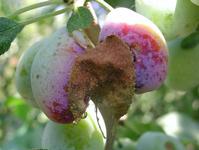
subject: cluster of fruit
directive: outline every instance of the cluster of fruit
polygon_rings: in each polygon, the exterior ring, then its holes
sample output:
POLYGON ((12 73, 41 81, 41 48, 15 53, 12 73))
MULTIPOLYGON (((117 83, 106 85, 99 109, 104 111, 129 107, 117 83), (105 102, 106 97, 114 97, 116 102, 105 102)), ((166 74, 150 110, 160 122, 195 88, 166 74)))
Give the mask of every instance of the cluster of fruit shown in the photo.
MULTIPOLYGON (((186 0, 168 2, 163 0, 159 3, 154 0, 136 0, 135 3, 137 13, 127 8, 116 8, 109 13, 106 18, 100 32, 99 37, 94 38, 99 40, 95 48, 90 48, 88 41, 81 32, 77 34, 69 34, 66 28, 60 29, 48 37, 36 43, 26 51, 22 56, 17 67, 16 74, 16 81, 17 89, 21 96, 34 106, 42 110, 50 120, 55 121, 49 123, 44 132, 43 146, 52 149, 63 149, 60 147, 52 147, 55 145, 65 146, 64 149, 68 149, 75 145, 75 149, 96 149, 89 143, 96 143, 99 150, 103 149, 103 143, 101 135, 97 132, 95 126, 90 119, 81 120, 77 126, 73 127, 72 122, 79 121, 84 115, 90 98, 103 109, 109 109, 109 113, 117 113, 112 115, 118 118, 125 114, 133 95, 148 92, 157 89, 164 81, 168 72, 166 83, 172 88, 179 90, 188 90, 199 84, 199 79, 196 62, 199 56, 198 45, 193 43, 183 46, 183 38, 195 31, 198 24, 198 3, 193 0, 194 4, 186 0), (60 144, 53 144, 50 134, 60 136, 61 139, 60 144), (77 139, 75 143, 82 141, 86 143, 80 145, 72 143, 68 145, 64 141, 71 138, 77 139), (59 134, 68 130, 76 134, 59 134), (83 125, 87 129, 83 133, 80 129, 83 125), (69 125, 56 125, 54 122, 65 124, 69 125), (168 62, 168 47, 170 51, 170 56, 168 62), (84 137, 77 136, 81 131, 84 137), (99 99, 106 99, 106 102, 99 99), (88 145, 83 148, 82 145, 88 145), (113 111, 111 109, 119 109, 113 111), (166 39, 168 44, 167 49, 166 39)), ((193 33, 191 41, 197 41, 198 37, 198 33, 193 33)))
MULTIPOLYGON (((60 29, 47 38, 36 43, 26 51, 22 56, 17 67, 16 74, 16 83, 19 93, 34 106, 42 110, 52 121, 60 123, 71 123, 80 119, 86 110, 90 97, 97 93, 96 90, 102 90, 98 87, 106 82, 112 85, 111 81, 121 82, 132 77, 131 90, 138 94, 147 92, 158 88, 164 82, 167 73, 168 53, 165 40, 161 32, 151 21, 137 13, 126 8, 118 8, 111 11, 107 16, 99 36, 99 41, 95 49, 89 49, 86 41, 81 33, 77 35, 70 35, 65 28, 60 29), (123 68, 113 68, 116 66, 132 66, 131 71, 126 73, 124 80, 120 80, 120 76, 124 75, 123 68), (95 87, 94 92, 86 92, 89 90, 82 91, 83 86, 89 89, 95 87), (86 72, 82 72, 81 65, 85 68, 93 67, 86 72), (100 67, 93 66, 92 62, 97 62, 100 67), (97 80, 97 84, 94 86, 90 85, 94 82, 91 80, 97 80), (71 81, 75 81, 76 76, 78 78, 78 82, 71 84, 71 81), (126 55, 123 55, 123 47, 127 50, 126 55), (95 69, 102 69, 102 72, 92 71, 95 69), (85 76, 89 71, 90 78, 85 76), (90 63, 87 61, 91 59, 95 59, 90 63), (105 71, 101 67, 105 65, 105 71), (78 61, 85 63, 77 64, 78 61), (110 41, 113 45, 108 45, 110 41), (101 51, 96 51, 99 49, 104 49, 101 51), (111 58, 106 56, 110 54, 111 58), (90 66, 84 66, 86 63, 90 66), (110 71, 112 66, 113 72, 110 71), (78 108, 78 112, 77 110, 72 108, 78 108), (80 69, 77 71, 77 66, 80 69), (120 57, 119 60, 115 58, 120 57), (85 86, 81 84, 86 84, 85 86)), ((55 126, 51 123, 46 127, 53 135, 56 129, 50 129, 55 126)), ((117 92, 120 93, 120 89, 122 86, 118 86, 117 92)), ((84 123, 80 124, 76 127, 78 132, 78 126, 82 126, 84 123)), ((99 91, 100 95, 109 91, 105 92, 99 91)), ((60 124, 60 131, 61 133, 63 128, 60 124)), ((48 144, 45 145, 53 145, 46 140, 48 144)), ((98 136, 90 138, 99 138, 98 136)), ((114 103, 113 99, 110 103, 114 103)), ((87 134, 92 134, 88 132, 87 134)))
MULTIPOLYGON (((87 45, 83 38, 78 37, 82 35, 80 35, 73 37, 68 34, 65 28, 62 28, 47 38, 39 42, 35 43, 32 47, 28 49, 22 57, 17 67, 16 78, 17 88, 20 94, 32 104, 40 109, 52 120, 61 123, 72 123, 75 119, 69 108, 69 99, 68 95, 69 85, 69 81, 71 78, 71 73, 76 59, 83 54, 86 53, 86 49, 87 45)), ((101 30, 99 38, 99 42, 103 42, 108 36, 114 35, 118 37, 128 45, 132 55, 132 62, 135 66, 135 93, 142 93, 147 92, 158 88, 162 84, 166 76, 167 70, 167 59, 168 54, 165 40, 161 32, 151 21, 131 10, 124 8, 117 8, 109 13, 106 18, 104 25, 101 30)), ((88 104, 89 95, 86 95, 82 100, 82 106, 85 111, 88 104)))

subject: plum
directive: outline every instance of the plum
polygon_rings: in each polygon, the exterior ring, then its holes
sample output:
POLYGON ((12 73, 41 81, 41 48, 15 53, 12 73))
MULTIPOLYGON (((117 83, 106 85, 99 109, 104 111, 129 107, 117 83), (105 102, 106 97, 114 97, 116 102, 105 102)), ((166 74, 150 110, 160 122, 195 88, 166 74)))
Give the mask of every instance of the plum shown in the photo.
MULTIPOLYGON (((47 41, 45 46, 40 48, 39 52, 36 55, 33 62, 31 70, 31 84, 34 97, 38 105, 45 114, 52 120, 61 123, 70 123, 77 119, 74 115, 71 109, 71 105, 69 105, 70 101, 68 97, 68 92, 69 88, 68 86, 68 82, 70 78, 71 69, 75 60, 75 58, 85 52, 85 49, 80 46, 73 38, 69 36, 65 28, 62 28, 50 36, 47 41)), ((86 96, 82 100, 80 104, 83 110, 80 114, 83 114, 87 106, 88 100, 86 96)), ((80 117, 82 116, 77 116, 80 117)))
POLYGON ((102 41, 108 36, 113 35, 118 36, 122 40, 129 46, 132 53, 132 59, 135 64, 135 68, 136 76, 135 87, 136 93, 142 93, 146 92, 151 91, 158 88, 163 82, 166 77, 167 71, 168 52, 165 40, 162 34, 155 24, 154 25, 151 21, 135 12, 126 8, 116 8, 107 15, 105 22, 100 33, 99 40, 102 41))
POLYGON ((31 80, 30 78, 32 63, 36 54, 43 45, 44 47, 46 39, 43 40, 39 41, 34 44, 27 50, 26 50, 20 58, 19 62, 16 69, 16 86, 17 90, 24 99, 27 100, 28 103, 35 107, 38 107, 33 96, 31 86, 31 80))
POLYGON ((65 125, 57 124, 53 122, 49 122, 46 126, 43 134, 42 141, 42 148, 50 150, 103 150, 104 148, 103 138, 101 134, 97 128, 96 127, 91 118, 89 116, 85 119, 83 119, 76 124, 69 124, 65 125))
POLYGON ((168 75, 166 80, 166 84, 171 88, 178 90, 185 91, 189 90, 193 88, 199 84, 199 72, 198 68, 199 48, 199 44, 195 45, 194 47, 188 48, 182 48, 181 46, 182 38, 178 38, 174 40, 169 42, 168 44, 170 56, 169 59, 168 71, 168 75))
POLYGON ((136 0, 135 2, 136 10, 138 13, 146 17, 152 21, 159 27, 162 32, 164 36, 167 40, 173 38, 174 34, 172 30, 173 20, 176 4, 177 0, 172 0, 168 2, 168 0, 159 0, 157 3, 157 0, 136 0))
POLYGON ((189 0, 178 0, 176 6, 173 22, 173 32, 175 33, 175 37, 185 37, 187 36, 196 30, 199 24, 199 6, 197 5, 196 5, 189 0))

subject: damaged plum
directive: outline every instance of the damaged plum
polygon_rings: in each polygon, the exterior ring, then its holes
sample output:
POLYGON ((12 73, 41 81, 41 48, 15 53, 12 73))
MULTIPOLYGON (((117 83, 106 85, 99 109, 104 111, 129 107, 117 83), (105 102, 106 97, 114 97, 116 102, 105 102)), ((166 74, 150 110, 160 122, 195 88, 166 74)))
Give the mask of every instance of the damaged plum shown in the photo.
POLYGON ((80 46, 73 38, 69 36, 65 28, 62 28, 56 32, 48 38, 48 43, 43 47, 39 51, 36 55, 33 62, 31 70, 31 84, 34 97, 38 105, 43 112, 52 120, 56 122, 63 123, 70 123, 81 117, 85 111, 88 104, 88 99, 86 96, 82 98, 81 105, 83 109, 78 118, 75 118, 73 112, 70 110, 68 94, 68 84, 70 77, 71 69, 75 60, 75 58, 85 52, 85 49, 80 46))
POLYGON ((100 35, 99 40, 102 41, 108 36, 113 35, 117 36, 123 40, 129 46, 131 51, 134 55, 133 59, 135 63, 136 81, 136 93, 143 93, 157 89, 163 82, 166 78, 167 70, 168 53, 166 43, 164 38, 162 34, 158 28, 151 21, 137 13, 133 11, 126 8, 117 8, 110 12, 107 16, 104 24, 101 31, 100 35))

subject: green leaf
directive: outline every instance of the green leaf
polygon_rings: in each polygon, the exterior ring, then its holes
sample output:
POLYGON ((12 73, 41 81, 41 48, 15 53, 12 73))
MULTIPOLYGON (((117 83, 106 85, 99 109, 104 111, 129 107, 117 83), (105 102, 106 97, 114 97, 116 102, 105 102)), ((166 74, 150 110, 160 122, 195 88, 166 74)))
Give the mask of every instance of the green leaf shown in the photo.
POLYGON ((198 31, 196 32, 195 32, 191 34, 182 40, 181 45, 181 47, 185 49, 192 48, 193 48, 199 44, 199 31, 198 31))
POLYGON ((131 9, 135 9, 134 5, 135 7, 135 0, 105 0, 105 1, 115 8, 116 7, 126 7, 131 9))
POLYGON ((24 121, 26 120, 28 116, 31 109, 31 107, 30 106, 26 104, 24 100, 16 97, 8 97, 5 103, 5 107, 6 105, 12 112, 12 114, 24 121))
POLYGON ((85 29, 85 28, 89 27, 93 20, 94 19, 90 11, 88 11, 90 10, 84 7, 78 7, 77 10, 75 10, 69 19, 67 25, 68 32, 71 33, 75 30, 81 29, 85 29))
POLYGON ((7 51, 9 49, 12 42, 16 37, 18 33, 20 33, 24 26, 19 24, 18 23, 14 21, 4 17, 0 17, 0 55, 7 51))
POLYGON ((125 121, 123 125, 124 126, 118 126, 118 130, 117 130, 118 132, 117 133, 118 137, 126 137, 130 138, 134 140, 136 140, 144 133, 148 131, 158 131, 162 132, 163 131, 161 127, 155 122, 148 122, 148 123, 141 121, 139 117, 132 117, 125 120, 125 121))

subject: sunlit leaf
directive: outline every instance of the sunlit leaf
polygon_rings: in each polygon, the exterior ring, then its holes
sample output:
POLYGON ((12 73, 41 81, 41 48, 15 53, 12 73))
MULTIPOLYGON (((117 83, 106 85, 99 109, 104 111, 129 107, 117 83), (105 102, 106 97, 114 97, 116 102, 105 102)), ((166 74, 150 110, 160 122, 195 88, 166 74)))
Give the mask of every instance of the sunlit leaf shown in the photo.
POLYGON ((10 47, 13 40, 16 38, 17 34, 21 32, 24 26, 19 24, 18 23, 14 21, 4 17, 0 17, 0 55, 7 51, 10 47))
POLYGON ((68 21, 67 26, 68 32, 71 33, 75 30, 82 29, 89 27, 93 20, 93 17, 90 11, 88 11, 90 10, 84 7, 78 7, 77 10, 74 11, 72 15, 68 21))

